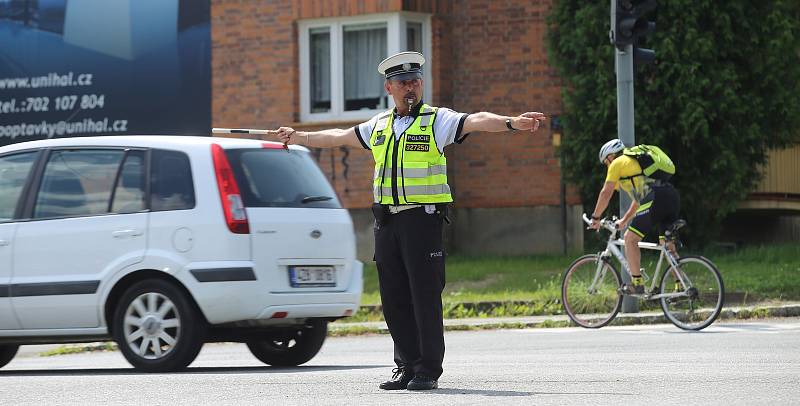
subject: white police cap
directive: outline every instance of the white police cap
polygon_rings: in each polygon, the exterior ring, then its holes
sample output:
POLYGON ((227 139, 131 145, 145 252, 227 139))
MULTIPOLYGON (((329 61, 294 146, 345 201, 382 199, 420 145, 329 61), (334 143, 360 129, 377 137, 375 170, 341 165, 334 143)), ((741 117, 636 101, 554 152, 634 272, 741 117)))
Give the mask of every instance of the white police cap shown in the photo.
POLYGON ((380 74, 384 75, 386 79, 399 80, 407 80, 417 78, 422 78, 422 73, 421 66, 425 63, 425 59, 423 55, 417 52, 401 52, 384 59, 378 66, 378 70, 380 74))

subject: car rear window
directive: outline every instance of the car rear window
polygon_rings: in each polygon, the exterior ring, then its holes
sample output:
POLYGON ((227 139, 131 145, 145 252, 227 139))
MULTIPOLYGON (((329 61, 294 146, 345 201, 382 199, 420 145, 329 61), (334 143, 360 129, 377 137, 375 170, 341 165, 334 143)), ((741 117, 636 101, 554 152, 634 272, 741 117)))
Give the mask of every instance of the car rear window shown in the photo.
POLYGON ((307 152, 293 150, 288 153, 282 149, 228 149, 226 153, 235 175, 245 207, 286 207, 309 208, 342 208, 338 198, 322 172, 307 152))

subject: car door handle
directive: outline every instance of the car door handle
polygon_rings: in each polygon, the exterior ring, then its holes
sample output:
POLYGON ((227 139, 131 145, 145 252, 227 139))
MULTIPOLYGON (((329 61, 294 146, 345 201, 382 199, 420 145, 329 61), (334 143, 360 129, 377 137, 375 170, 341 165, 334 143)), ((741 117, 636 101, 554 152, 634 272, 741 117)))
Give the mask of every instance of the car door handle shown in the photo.
POLYGON ((115 238, 121 238, 134 237, 143 235, 143 232, 141 230, 133 229, 126 229, 124 230, 119 230, 112 232, 112 236, 115 238))
POLYGON ((1 240, 0 238, 0 246, 7 246, 9 245, 9 241, 5 240, 1 240))

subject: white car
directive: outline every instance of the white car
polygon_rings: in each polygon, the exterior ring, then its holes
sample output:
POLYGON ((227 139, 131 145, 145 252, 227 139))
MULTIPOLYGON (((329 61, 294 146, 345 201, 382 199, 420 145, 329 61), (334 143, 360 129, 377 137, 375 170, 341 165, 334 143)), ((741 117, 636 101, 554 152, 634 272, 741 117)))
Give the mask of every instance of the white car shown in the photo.
POLYGON ((352 220, 306 148, 262 141, 205 137, 163 136, 114 136, 41 140, 0 147, 0 368, 10 362, 20 345, 115 340, 127 360, 138 370, 156 372, 180 370, 193 362, 205 341, 243 341, 260 361, 275 366, 301 365, 315 356, 326 338, 327 322, 356 313, 361 297, 363 264, 356 260, 356 243, 352 220))

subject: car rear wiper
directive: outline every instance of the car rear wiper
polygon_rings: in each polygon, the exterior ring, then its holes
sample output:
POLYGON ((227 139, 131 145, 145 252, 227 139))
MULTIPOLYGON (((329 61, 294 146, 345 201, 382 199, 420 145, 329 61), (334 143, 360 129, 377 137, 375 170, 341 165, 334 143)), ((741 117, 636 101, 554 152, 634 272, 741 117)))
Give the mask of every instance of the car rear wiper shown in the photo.
POLYGON ((328 196, 306 196, 308 197, 304 197, 301 201, 302 204, 313 202, 321 201, 325 201, 333 199, 332 197, 328 196))

